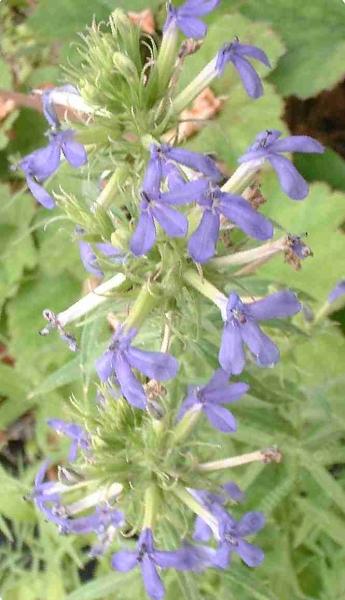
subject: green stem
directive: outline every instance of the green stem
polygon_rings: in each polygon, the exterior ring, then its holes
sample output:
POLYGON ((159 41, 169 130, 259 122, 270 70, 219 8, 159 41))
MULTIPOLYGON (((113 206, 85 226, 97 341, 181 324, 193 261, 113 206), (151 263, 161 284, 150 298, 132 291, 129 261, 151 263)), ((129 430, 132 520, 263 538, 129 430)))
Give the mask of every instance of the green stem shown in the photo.
POLYGON ((258 260, 267 260, 284 250, 286 242, 286 238, 285 236, 274 241, 271 241, 267 243, 249 250, 235 253, 227 256, 224 256, 210 260, 208 265, 218 268, 234 265, 240 265, 249 264, 258 260))
POLYGON ((127 179, 128 171, 124 166, 119 166, 115 171, 107 182, 105 187, 100 194, 95 202, 95 207, 98 208, 102 207, 105 211, 109 208, 120 186, 124 184, 125 180, 127 179))
POLYGON ((200 276, 195 270, 190 269, 185 272, 183 276, 186 282, 193 287, 203 295, 214 303, 223 312, 225 308, 227 301, 227 297, 221 292, 212 284, 200 276))
POLYGON ((148 284, 146 282, 141 289, 131 309, 129 314, 124 323, 124 327, 128 330, 132 328, 139 328, 142 324, 147 316, 151 311, 158 303, 160 299, 160 295, 155 295, 150 289, 148 284))
POLYGON ((222 191, 234 194, 242 193, 244 189, 254 182, 257 172, 262 167, 263 163, 263 159, 258 159, 241 164, 236 170, 230 178, 222 187, 222 191))
POLYGON ((194 428, 198 421, 201 414, 201 405, 192 408, 185 414, 179 423, 178 423, 173 432, 175 441, 180 442, 184 441, 184 439, 188 437, 194 428))
POLYGON ((159 499, 157 487, 152 484, 145 490, 144 501, 144 513, 143 528, 148 528, 152 529, 158 512, 159 499))
POLYGON ((214 533, 218 534, 218 525, 217 521, 211 513, 190 493, 187 489, 180 485, 178 485, 174 487, 173 486, 172 491, 175 495, 181 501, 196 514, 202 518, 212 529, 214 533))
POLYGON ((256 451, 254 452, 219 460, 200 464, 197 466, 197 470, 201 472, 211 472, 235 467, 254 462, 262 462, 266 463, 275 462, 279 463, 282 458, 281 452, 275 448, 268 448, 268 449, 256 451))
POLYGON ((158 71, 160 89, 165 90, 169 83, 177 56, 178 40, 178 29, 173 25, 163 34, 162 42, 159 51, 157 59, 156 67, 158 71))
POLYGON ((180 92, 173 101, 171 107, 171 112, 176 115, 181 113, 202 91, 210 85, 217 75, 216 68, 216 57, 202 70, 182 92, 180 92))

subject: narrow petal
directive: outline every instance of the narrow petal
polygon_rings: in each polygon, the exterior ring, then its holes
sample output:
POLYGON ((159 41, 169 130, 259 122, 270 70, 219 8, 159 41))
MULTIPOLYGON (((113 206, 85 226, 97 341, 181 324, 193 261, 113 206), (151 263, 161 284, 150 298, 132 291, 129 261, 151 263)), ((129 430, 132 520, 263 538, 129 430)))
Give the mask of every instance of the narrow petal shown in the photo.
POLYGON ((177 417, 177 421, 180 421, 185 414, 197 404, 199 403, 197 397, 193 394, 187 397, 182 404, 179 410, 177 417))
POLYGON ((36 200, 43 206, 47 209, 53 209, 55 206, 55 202, 52 196, 39 184, 31 177, 27 176, 26 181, 29 189, 36 200))
POLYGON ((199 179, 185 183, 176 187, 170 191, 161 194, 161 201, 164 203, 168 203, 174 205, 179 205, 188 204, 199 201, 202 196, 207 190, 209 184, 206 179, 202 178, 203 179, 199 179))
POLYGON ((260 565, 264 559, 264 553, 260 548, 249 543, 244 540, 239 540, 238 544, 236 548, 236 551, 245 563, 250 567, 256 567, 260 565))
POLYGON ((305 136, 289 136, 281 140, 276 141, 270 144, 270 150, 275 153, 278 152, 291 152, 314 153, 323 153, 325 149, 321 143, 309 136, 305 136))
POLYGON ((168 236, 173 237, 183 237, 187 234, 188 226, 188 222, 185 216, 177 211, 165 205, 156 203, 152 209, 152 213, 161 226, 168 236))
POLYGON ((239 327, 231 323, 227 323, 224 327, 219 354, 219 362, 222 368, 228 373, 239 374, 242 372, 245 365, 245 358, 243 348, 241 332, 239 327))
POLYGON ((218 404, 226 404, 234 402, 240 399, 249 389, 249 385, 241 382, 230 384, 226 384, 222 387, 217 390, 207 393, 207 403, 218 404))
POLYGON ((296 296, 292 291, 284 290, 270 295, 262 299, 246 305, 246 311, 256 320, 267 320, 275 318, 282 318, 294 315, 300 311, 302 307, 296 296))
POLYGON ((43 181, 49 177, 58 169, 60 162, 60 157, 61 153, 59 144, 56 142, 55 138, 53 138, 46 147, 37 150, 29 156, 29 163, 30 175, 35 176, 38 180, 43 181))
POLYGON ((308 195, 309 188, 307 183, 297 170, 290 160, 277 154, 270 154, 268 158, 278 177, 283 191, 291 198, 295 200, 302 200, 308 195))
POLYGON ((257 359, 257 363, 262 366, 271 366, 275 364, 279 361, 280 355, 279 351, 277 347, 268 336, 266 336, 255 322, 248 319, 241 327, 242 338, 244 342, 257 359))
POLYGON ((202 518, 198 516, 195 521, 193 537, 194 540, 202 542, 206 542, 210 540, 212 537, 212 530, 202 518))
POLYGON ((171 159, 205 175, 207 177, 212 181, 217 183, 223 179, 223 175, 219 170, 214 160, 208 156, 182 148, 176 147, 171 147, 166 150, 166 156, 171 159))
POLYGON ((127 350, 126 355, 130 365, 151 378, 160 381, 164 381, 175 377, 178 371, 179 367, 178 361, 174 357, 167 353, 145 351, 132 346, 127 350))
POLYGON ((59 134, 60 138, 61 148, 64 155, 67 161, 72 167, 79 168, 87 163, 87 155, 84 146, 80 143, 75 140, 75 133, 71 130, 67 130, 59 134))
POLYGON ((162 600, 165 594, 165 590, 162 582, 157 572, 156 566, 149 556, 144 555, 141 565, 141 569, 143 578, 144 585, 147 593, 152 600, 162 600))
POLYGON ((237 430, 237 426, 236 421, 232 413, 225 408, 221 406, 213 405, 209 404, 205 404, 204 408, 204 412, 212 426, 224 433, 232 433, 237 430))
POLYGON ((180 17, 178 14, 177 19, 177 24, 179 28, 184 34, 187 38, 199 39, 205 37, 207 30, 207 26, 200 20, 196 18, 190 17, 180 17))
POLYGON ((237 502, 243 502, 245 498, 245 495, 235 482, 231 481, 228 482, 222 486, 224 490, 228 495, 233 500, 237 502))
POLYGON ((206 15, 213 10, 220 4, 220 0, 187 0, 180 10, 184 14, 191 14, 198 17, 206 15))
POLYGON ((180 549, 173 551, 155 551, 154 556, 154 560, 161 568, 173 568, 180 571, 190 571, 199 572, 211 565, 214 558, 215 552, 213 549, 201 546, 194 546, 190 544, 186 544, 180 549))
POLYGON ((240 76, 244 87, 246 91, 249 96, 255 99, 260 97, 263 93, 263 88, 261 80, 259 76, 254 68, 247 60, 242 57, 234 55, 232 58, 232 61, 240 76))
POLYGON ((228 566, 230 561, 231 553, 231 549, 228 543, 224 542, 222 543, 221 543, 217 549, 214 561, 214 566, 215 566, 222 569, 226 569, 228 566))
POLYGON ((113 375, 115 363, 114 358, 114 352, 108 350, 100 356, 96 361, 95 365, 96 367, 96 371, 101 381, 105 381, 109 379, 113 375))
POLYGON ((138 408, 143 409, 146 407, 146 396, 142 385, 136 378, 132 372, 129 364, 123 354, 120 352, 116 355, 115 362, 115 372, 123 395, 130 404, 138 408))
POLYGON ((265 524, 265 516, 260 512, 256 511, 252 511, 245 514, 240 520, 237 526, 237 532, 239 536, 244 537, 253 534, 257 532, 263 528, 265 524))
POLYGON ((214 255, 219 235, 220 221, 219 215, 213 211, 206 209, 203 214, 200 224, 190 237, 188 243, 188 252, 195 262, 202 263, 206 263, 214 255))
POLYGON ((130 244, 130 248, 134 255, 141 256, 148 253, 151 249, 155 242, 156 238, 156 230, 153 218, 149 210, 143 210, 140 215, 138 223, 135 231, 132 236, 130 244))
POLYGON ((137 564, 137 552, 135 551, 120 550, 120 551, 116 553, 112 556, 111 563, 113 568, 119 571, 127 572, 133 569, 137 564))
POLYGON ((266 240, 272 237, 273 233, 273 226, 270 220, 267 219, 257 211, 253 209, 249 202, 238 196, 222 193, 220 196, 221 202, 218 209, 229 219, 248 235, 256 239, 262 240, 266 240))
POLYGON ((339 298, 345 294, 345 280, 341 280, 337 284, 330 293, 328 297, 328 301, 330 304, 334 302, 339 298))
POLYGON ((271 66, 270 62, 265 52, 256 46, 244 44, 239 44, 236 48, 236 53, 242 56, 248 56, 257 60, 261 62, 268 67, 272 67, 271 66))
POLYGON ((103 272, 99 267, 97 262, 97 258, 93 251, 92 246, 87 242, 81 240, 79 243, 79 247, 80 257, 83 265, 86 270, 87 271, 99 277, 103 277, 103 272))
POLYGON ((157 155, 157 151, 153 151, 153 155, 148 162, 146 170, 144 176, 142 186, 143 191, 150 197, 157 197, 159 193, 160 188, 160 184, 162 177, 162 166, 160 158, 157 155))

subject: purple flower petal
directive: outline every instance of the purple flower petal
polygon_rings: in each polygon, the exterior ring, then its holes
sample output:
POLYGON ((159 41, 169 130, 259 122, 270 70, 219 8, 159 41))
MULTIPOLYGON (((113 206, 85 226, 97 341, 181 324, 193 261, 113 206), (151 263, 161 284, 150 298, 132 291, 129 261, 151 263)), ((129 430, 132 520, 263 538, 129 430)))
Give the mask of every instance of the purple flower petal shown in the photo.
POLYGON ((44 180, 51 176, 58 168, 60 163, 60 156, 61 154, 60 147, 54 136, 52 138, 48 145, 35 151, 28 157, 29 163, 29 175, 35 176, 40 181, 44 180))
POLYGON ((55 202, 52 196, 39 184, 31 177, 27 175, 26 180, 29 189, 36 200, 43 206, 47 209, 53 209, 55 206, 55 202))
POLYGON ((221 192, 219 209, 222 213, 248 235, 256 239, 263 240, 271 238, 273 234, 273 226, 271 222, 251 207, 250 203, 239 196, 235 196, 221 192))
POLYGON ((250 567, 256 567, 260 565, 264 559, 264 553, 260 548, 249 543, 244 540, 240 539, 236 548, 236 551, 245 563, 250 567))
POLYGON ((142 350, 135 347, 131 347, 126 351, 126 356, 130 365, 151 378, 160 381, 164 381, 175 377, 178 371, 179 367, 178 361, 172 356, 167 353, 157 352, 151 352, 142 350))
POLYGON ((268 336, 265 335, 254 321, 247 320, 241 327, 242 339, 256 358, 259 365, 264 366, 270 366, 275 364, 279 361, 280 355, 279 351, 277 347, 268 336))
POLYGON ((184 5, 180 7, 180 11, 184 14, 191 14, 198 17, 206 15, 213 10, 220 4, 220 0, 187 0, 184 5))
POLYGON ((212 181, 216 183, 222 180, 223 176, 216 165, 215 161, 207 155, 197 153, 183 148, 175 147, 163 146, 163 151, 167 158, 190 168, 205 175, 207 177, 212 181))
POLYGON ((195 521, 193 537, 194 540, 199 541, 205 542, 209 541, 212 537, 212 531, 211 529, 207 524, 201 517, 197 517, 195 521))
POLYGON ((263 528, 265 524, 265 518, 262 512, 253 511, 248 513, 247 513, 242 517, 237 525, 237 533, 242 537, 253 534, 257 532, 263 528))
POLYGON ((309 136, 289 136, 284 139, 275 141, 270 144, 270 150, 275 153, 278 152, 290 152, 323 153, 325 149, 323 145, 316 140, 309 136))
POLYGON ((287 290, 283 290, 270 295, 260 300, 250 303, 246 305, 246 311, 256 320, 265 320, 288 317, 294 315, 300 311, 302 307, 296 296, 293 292, 287 290))
POLYGON ((79 168, 87 163, 87 155, 84 146, 80 143, 75 140, 75 134, 73 130, 67 130, 57 134, 59 137, 59 142, 61 146, 62 151, 67 161, 72 167, 79 168))
POLYGON ((243 502, 245 498, 245 495, 235 482, 231 481, 230 481, 222 486, 224 490, 230 497, 232 499, 237 502, 243 502))
POLYGON ((214 566, 219 567, 217 568, 225 569, 228 567, 230 560, 231 556, 231 552, 229 544, 225 543, 221 543, 217 549, 214 561, 214 566))
POLYGON ((169 207, 165 205, 156 203, 152 209, 152 213, 155 218, 159 223, 168 236, 175 237, 183 237, 187 234, 188 226, 188 221, 184 215, 169 207))
POLYGON ((245 55, 255 59, 261 62, 265 65, 270 68, 271 66, 270 62, 265 52, 256 46, 244 44, 238 44, 237 49, 237 53, 242 56, 245 55))
POLYGON ((259 98, 263 93, 263 88, 261 80, 259 76, 253 66, 244 58, 242 56, 234 55, 232 61, 240 76, 244 87, 246 91, 249 96, 255 99, 259 98))
POLYGON ((103 277, 103 272, 99 267, 97 262, 97 258, 93 251, 92 246, 87 242, 80 240, 79 243, 80 258, 84 267, 88 272, 93 274, 98 277, 103 277))
POLYGON ((142 560, 141 565, 141 569, 143 578, 144 586, 149 597, 153 600, 162 600, 165 594, 165 590, 162 582, 159 576, 155 565, 148 555, 145 554, 142 560))
POLYGON ((203 410, 212 426, 224 433, 232 433, 236 431, 237 427, 236 421, 232 413, 225 408, 221 406, 209 404, 205 404, 203 410))
POLYGON ((188 243, 188 252, 195 262, 201 263, 205 263, 214 255, 219 235, 220 221, 219 215, 212 210, 206 209, 203 214, 200 224, 190 237, 188 243))
POLYGON ((276 172, 283 190, 289 197, 295 200, 302 200, 308 195, 309 188, 307 183, 297 170, 290 160, 277 154, 270 154, 267 158, 276 172))
POLYGON ((113 568, 119 571, 127 572, 133 569, 137 564, 137 552, 135 551, 120 550, 112 556, 111 564, 113 568))
POLYGON ((140 215, 138 223, 135 231, 131 239, 130 246, 131 250, 135 256, 141 256, 148 253, 151 249, 155 242, 156 238, 156 230, 152 214, 149 209, 143 209, 140 215))
POLYGON ((114 353, 108 350, 102 354, 96 361, 95 365, 97 373, 101 381, 105 381, 109 379, 113 374, 115 366, 114 353))
POLYGON ((343 281, 338 282, 336 286, 334 288, 330 293, 328 297, 328 301, 330 304, 336 301, 337 299, 345 294, 345 280, 341 280, 343 281))
POLYGON ((239 374, 243 371, 245 364, 245 359, 240 328, 236 325, 231 323, 226 323, 223 330, 221 345, 219 353, 219 362, 222 368, 228 373, 239 374))
POLYGON ((180 407, 177 417, 177 421, 180 421, 187 412, 193 408, 196 404, 200 404, 198 399, 195 394, 192 393, 186 398, 180 407))
POLYGON ((126 358, 121 352, 118 352, 115 357, 115 372, 123 395, 130 404, 141 409, 145 409, 147 400, 142 384, 137 379, 132 372, 129 364, 126 358))
POLYGON ((165 203, 176 205, 188 204, 199 200, 206 191, 209 185, 207 180, 202 178, 185 183, 176 187, 170 191, 161 194, 161 201, 165 203))
POLYGON ((177 19, 177 24, 179 28, 184 34, 187 38, 199 39, 205 37, 207 31, 207 27, 201 20, 191 17, 185 17, 177 19))

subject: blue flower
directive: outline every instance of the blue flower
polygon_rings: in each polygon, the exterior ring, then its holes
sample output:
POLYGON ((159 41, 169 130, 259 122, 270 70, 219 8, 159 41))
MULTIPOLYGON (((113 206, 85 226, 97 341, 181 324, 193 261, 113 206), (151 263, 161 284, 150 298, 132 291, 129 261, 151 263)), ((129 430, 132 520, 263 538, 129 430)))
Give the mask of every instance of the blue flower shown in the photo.
POLYGON ((102 381, 106 381, 115 376, 123 395, 129 403, 138 408, 144 409, 146 406, 146 396, 142 385, 134 375, 132 369, 136 369, 148 377, 160 381, 164 381, 174 377, 178 370, 178 363, 175 358, 166 353, 145 351, 132 346, 131 343, 136 334, 136 330, 125 332, 121 326, 115 333, 111 344, 104 354, 96 361, 96 369, 99 376, 102 381))
POLYGON ((335 302, 337 299, 344 295, 345 295, 345 280, 340 280, 330 293, 328 297, 328 302, 331 303, 335 302))
POLYGON ((259 61, 268 67, 271 66, 267 55, 260 49, 254 46, 250 45, 241 44, 238 39, 226 45, 218 52, 215 70, 220 77, 224 72, 226 66, 230 61, 237 70, 240 76, 245 89, 248 95, 254 98, 260 97, 263 93, 263 87, 259 76, 247 58, 249 57, 259 61))
POLYGON ((220 0, 186 0, 186 2, 181 6, 176 9, 170 1, 168 5, 168 10, 167 19, 164 26, 164 33, 171 27, 177 27, 188 37, 196 39, 204 37, 207 32, 207 26, 198 18, 206 15, 213 10, 219 5, 220 0))
POLYGON ((255 357, 259 366, 266 367, 274 364, 280 359, 279 350, 269 337, 262 332, 258 324, 262 320, 288 317, 293 315, 301 310, 301 306, 295 294, 289 291, 280 291, 260 300, 244 304, 236 293, 231 293, 227 302, 226 311, 227 316, 224 327, 219 355, 219 363, 227 373, 239 374, 244 370, 245 362, 244 345, 246 345, 255 357))
POLYGON ((308 136, 289 136, 284 139, 278 140, 282 133, 277 130, 268 130, 258 134, 254 142, 239 160, 240 164, 246 162, 259 159, 268 160, 278 176, 283 191, 291 198, 295 200, 299 200, 303 199, 307 196, 309 188, 307 183, 297 170, 290 160, 280 154, 284 152, 323 153, 325 149, 319 142, 308 136))
POLYGON ((90 440, 89 436, 85 430, 80 426, 76 424, 66 422, 60 419, 49 419, 47 422, 49 426, 53 428, 57 432, 66 436, 71 439, 71 446, 69 452, 68 459, 72 462, 76 460, 77 456, 78 448, 86 452, 90 451, 90 440))
POLYGON ((233 433, 237 428, 235 419, 231 412, 224 408, 222 404, 232 403, 237 400, 248 391, 249 387, 247 384, 239 382, 231 384, 228 383, 229 375, 220 368, 214 374, 208 383, 204 387, 190 386, 187 397, 184 401, 180 409, 178 416, 179 421, 188 410, 200 410, 205 414, 211 425, 220 431, 226 433, 233 433))

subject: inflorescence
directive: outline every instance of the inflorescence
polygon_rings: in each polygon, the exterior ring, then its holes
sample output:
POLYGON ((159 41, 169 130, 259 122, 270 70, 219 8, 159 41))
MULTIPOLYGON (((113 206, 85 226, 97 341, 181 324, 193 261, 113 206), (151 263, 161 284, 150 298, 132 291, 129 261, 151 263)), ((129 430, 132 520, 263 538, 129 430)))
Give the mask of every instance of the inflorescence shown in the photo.
MULTIPOLYGON (((242 373, 248 360, 269 368, 279 361, 279 348, 260 328, 261 321, 294 316, 303 308, 293 291, 279 290, 263 298, 240 297, 236 288, 226 297, 212 282, 212 268, 264 260, 281 251, 297 262, 312 254, 300 237, 292 234, 273 242, 274 226, 245 196, 266 161, 277 173, 283 192, 295 201, 304 199, 309 187, 284 152, 322 152, 324 147, 308 136, 281 137, 281 131, 262 131, 239 161, 240 166, 228 181, 212 157, 179 147, 164 135, 178 124, 180 113, 230 65, 236 69, 249 96, 258 99, 264 87, 250 59, 271 66, 264 51, 236 40, 230 41, 182 92, 175 85, 181 65, 179 32, 196 40, 205 37, 207 29, 201 18, 217 7, 220 0, 187 0, 179 9, 168 1, 168 12, 160 46, 147 35, 144 43, 149 52, 143 65, 140 31, 120 10, 113 13, 106 32, 94 25, 83 38, 86 45, 80 66, 70 74, 77 76, 74 84, 43 92, 44 113, 49 125, 47 146, 30 154, 19 163, 33 196, 48 210, 58 204, 74 222, 82 263, 87 271, 101 280, 108 271, 117 273, 62 313, 44 312, 47 322, 43 335, 55 328, 72 350, 77 350, 76 340, 64 328, 110 299, 109 294, 128 294, 130 309, 123 321, 116 320, 114 333, 95 366, 99 381, 95 408, 84 415, 78 410, 75 423, 53 418, 47 422, 54 431, 67 437, 71 443, 66 466, 58 468, 58 481, 47 461, 38 472, 32 496, 39 510, 65 534, 95 535, 97 539, 89 552, 96 557, 123 540, 124 547, 112 553, 111 566, 120 572, 140 568, 146 590, 153 600, 165 596, 161 574, 166 569, 201 571, 207 568, 226 569, 234 552, 251 568, 263 562, 263 551, 246 540, 264 526, 264 516, 255 510, 236 520, 231 507, 244 501, 244 495, 233 481, 222 483, 209 476, 215 463, 201 462, 207 450, 189 442, 204 421, 223 435, 237 430, 236 418, 226 407, 248 393, 249 385, 229 378, 242 373), (169 352, 174 346, 173 318, 177 299, 183 288, 200 293, 217 307, 225 328, 219 338, 219 366, 205 384, 190 385, 183 398, 179 372, 186 382, 181 345, 178 360, 169 352), (81 168, 89 162, 93 173, 101 164, 103 188, 98 198, 87 206, 66 195, 49 193, 43 186, 58 169, 63 156, 72 167, 81 168), (164 334, 159 352, 142 349, 135 339, 153 309, 164 317, 164 334), (266 244, 229 255, 221 235, 234 229, 266 244), (57 106, 73 109, 80 118, 65 130, 55 110, 57 106), (170 538, 169 549, 160 545, 170 538), (211 279, 204 278, 204 265, 211 279)), ((247 460, 280 460, 279 454, 273 450, 247 460)), ((214 471, 227 468, 229 459, 217 461, 214 471)), ((330 301, 343 292, 343 283, 333 292, 330 301)))

